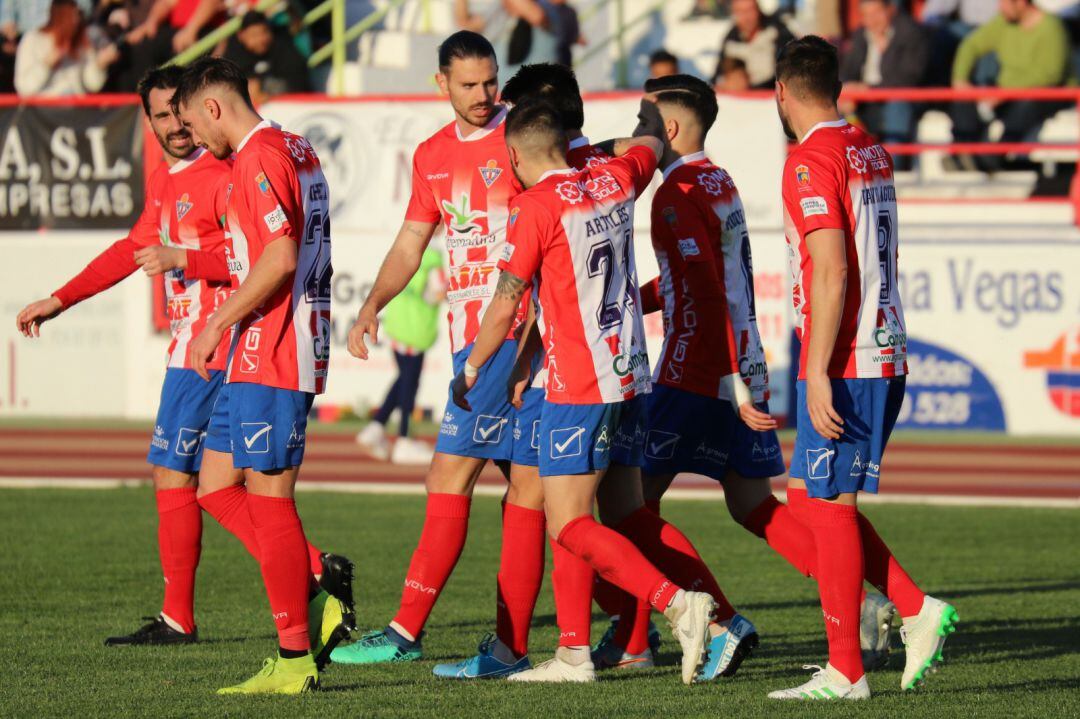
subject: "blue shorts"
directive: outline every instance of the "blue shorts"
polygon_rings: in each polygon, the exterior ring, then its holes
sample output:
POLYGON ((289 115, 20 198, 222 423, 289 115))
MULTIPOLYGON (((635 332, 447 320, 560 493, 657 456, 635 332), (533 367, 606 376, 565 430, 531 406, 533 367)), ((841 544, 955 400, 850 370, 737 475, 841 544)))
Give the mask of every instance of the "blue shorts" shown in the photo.
POLYGON ((523 407, 514 410, 512 449, 511 461, 515 464, 535 467, 539 466, 539 448, 540 420, 543 406, 545 402, 545 393, 543 388, 529 388, 522 395, 523 407))
POLYGON ((904 398, 906 377, 890 378, 832 379, 833 406, 844 422, 841 438, 834 441, 823 437, 814 429, 807 410, 805 380, 797 381, 797 431, 790 472, 791 476, 805 481, 810 498, 830 498, 842 493, 853 493, 858 491, 877 492, 880 475, 880 465, 885 447, 894 426, 904 398))
MULTIPOLYGON (((644 445, 644 472, 657 475, 687 473, 704 475, 719 481, 731 470, 746 478, 765 478, 783 475, 786 469, 776 431, 756 432, 742 422, 729 400, 710 397, 663 385, 655 385, 648 401, 648 431, 644 445)), ((761 403, 757 408, 767 412, 767 404, 761 403)))
POLYGON ((206 440, 207 449, 232 454, 234 468, 239 469, 250 469, 261 472, 280 470, 301 465, 305 451, 307 418, 314 398, 313 394, 250 383, 230 382, 222 387, 213 411, 206 440))
POLYGON ((154 431, 147 460, 150 464, 189 474, 197 473, 201 465, 204 440, 216 398, 224 383, 225 372, 218 370, 210 371, 210 381, 203 380, 193 369, 167 368, 165 376, 154 431))
POLYGON ((541 477, 586 474, 607 469, 612 463, 628 466, 642 466, 642 448, 645 432, 645 406, 643 396, 625 402, 578 405, 543 403, 539 427, 539 473, 541 477))
MULTIPOLYGON (((467 398, 473 410, 467 411, 457 406, 449 396, 434 451, 445 454, 502 461, 510 461, 513 453, 513 426, 514 409, 507 398, 507 383, 516 360, 517 342, 508 339, 481 369, 475 385, 468 393, 467 398)), ((469 346, 453 354, 453 369, 455 376, 462 370, 472 348, 469 346)))

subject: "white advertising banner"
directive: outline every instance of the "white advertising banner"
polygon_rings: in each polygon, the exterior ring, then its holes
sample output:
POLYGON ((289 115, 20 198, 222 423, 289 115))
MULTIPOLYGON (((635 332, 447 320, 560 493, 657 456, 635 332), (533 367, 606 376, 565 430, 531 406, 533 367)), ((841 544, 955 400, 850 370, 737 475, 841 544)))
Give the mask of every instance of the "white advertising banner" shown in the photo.
MULTIPOLYGON (((1080 435, 1080 239, 1040 239, 1040 228, 1031 226, 1009 241, 948 235, 949 239, 901 238, 900 275, 908 325, 911 374, 901 427, 986 429, 1021 434, 1080 435)), ((7 320, 0 323, 0 415, 152 417, 156 409, 168 339, 152 329, 150 282, 138 275, 44 326, 41 339, 28 341, 15 333, 13 316, 23 305, 55 289, 122 233, 54 231, 2 233, 6 257, 0 303, 7 320)), ((345 348, 347 333, 402 219, 409 192, 412 150, 450 118, 446 102, 355 102, 271 103, 264 114, 313 140, 330 180, 333 217, 332 349, 328 390, 318 403, 364 409, 379 404, 395 375, 393 356, 385 342, 367 363, 350 358, 345 348)), ((785 415, 789 404, 791 315, 786 248, 780 229, 779 176, 785 153, 771 100, 722 100, 719 121, 710 138, 709 155, 730 170, 741 191, 750 222, 758 319, 771 373, 773 411, 785 415)), ((587 104, 588 132, 595 139, 630 133, 636 121, 637 99, 617 95, 592 97, 587 104)), ((451 370, 445 333, 426 357, 418 405, 441 414, 451 370)), ((648 237, 648 196, 637 211, 637 261, 642 282, 656 275, 656 265, 648 237)), ((647 320, 651 354, 656 356, 661 328, 658 314, 647 320)))

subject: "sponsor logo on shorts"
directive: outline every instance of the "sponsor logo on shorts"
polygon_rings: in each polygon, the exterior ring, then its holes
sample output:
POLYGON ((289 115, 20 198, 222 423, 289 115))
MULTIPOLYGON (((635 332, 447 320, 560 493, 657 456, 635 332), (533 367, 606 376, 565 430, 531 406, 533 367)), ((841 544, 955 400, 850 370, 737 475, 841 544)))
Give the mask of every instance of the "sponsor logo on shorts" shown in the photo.
POLYGON ((168 451, 169 447, 169 440, 165 437, 164 430, 160 425, 156 425, 154 431, 151 441, 151 445, 155 448, 168 451))
POLYGON ((540 420, 537 419, 532 422, 531 436, 530 445, 532 449, 539 450, 540 446, 540 420))
POLYGON ((728 453, 709 446, 702 440, 695 449, 693 459, 711 462, 720 465, 726 465, 729 457, 728 453))
POLYGON ((550 434, 550 459, 563 459, 582 455, 582 438, 586 429, 579 426, 552 430, 550 434))
POLYGON ((645 455, 650 458, 657 459, 670 459, 674 456, 674 452, 681 435, 657 430, 650 430, 648 433, 645 448, 645 455))
POLYGON ((293 421, 291 432, 286 444, 286 448, 290 449, 303 448, 305 444, 306 437, 306 433, 298 431, 297 425, 293 421))
POLYGON ((856 477, 864 475, 873 478, 878 478, 880 471, 880 465, 874 463, 869 459, 863 461, 860 451, 857 450, 853 461, 849 476, 856 477))
POLYGON ((179 429, 175 449, 175 454, 183 456, 194 456, 198 451, 201 443, 206 433, 197 429, 183 427, 179 429))
POLYGON ((256 454, 269 453, 270 449, 270 434, 272 429, 272 425, 266 422, 248 422, 246 423, 241 423, 241 432, 243 439, 245 451, 250 454, 256 454))
POLYGON ((605 423, 602 427, 594 447, 594 452, 605 452, 609 450, 610 446, 610 442, 608 426, 605 423))
POLYGON ((755 440, 752 447, 751 455, 753 460, 758 461, 765 461, 773 459, 780 454, 781 450, 779 445, 774 443, 769 443, 764 446, 759 442, 755 440))
POLYGON ((823 448, 819 449, 806 449, 806 461, 808 478, 812 480, 827 480, 831 478, 832 474, 831 464, 832 458, 836 455, 836 451, 828 448, 823 448))
POLYGON ((459 427, 454 421, 456 417, 450 412, 446 412, 443 417, 439 433, 446 436, 455 437, 458 435, 459 427))
POLYGON ((502 417, 482 414, 478 416, 474 428, 473 441, 480 444, 496 444, 500 442, 503 428, 508 419, 502 417))

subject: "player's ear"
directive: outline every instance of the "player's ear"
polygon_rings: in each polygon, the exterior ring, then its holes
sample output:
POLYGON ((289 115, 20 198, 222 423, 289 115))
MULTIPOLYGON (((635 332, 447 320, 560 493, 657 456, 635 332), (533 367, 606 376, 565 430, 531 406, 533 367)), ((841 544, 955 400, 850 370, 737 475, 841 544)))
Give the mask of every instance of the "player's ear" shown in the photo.
POLYGON ((672 117, 665 120, 665 135, 668 143, 672 142, 678 135, 681 130, 681 126, 676 118, 672 117))
POLYGON ((435 73, 434 79, 442 95, 449 95, 448 84, 448 78, 442 71, 435 73))
POLYGON ((775 92, 777 101, 782 103, 786 98, 787 89, 784 83, 778 79, 777 79, 775 83, 775 92))
POLYGON ((221 115, 221 107, 217 100, 206 96, 203 101, 204 106, 211 118, 215 120, 220 119, 221 115))

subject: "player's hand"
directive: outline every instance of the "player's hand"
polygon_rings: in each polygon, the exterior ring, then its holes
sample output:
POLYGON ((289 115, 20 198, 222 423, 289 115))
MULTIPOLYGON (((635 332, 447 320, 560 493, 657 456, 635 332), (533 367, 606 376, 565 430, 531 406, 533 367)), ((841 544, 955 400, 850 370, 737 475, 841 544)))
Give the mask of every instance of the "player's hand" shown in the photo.
POLYGON ((777 421, 771 415, 756 408, 752 401, 746 401, 739 406, 738 411, 740 418, 750 429, 760 432, 772 430, 776 429, 778 425, 777 421))
POLYGON ((509 403, 517 409, 521 409, 523 405, 523 394, 528 388, 532 378, 530 368, 525 364, 519 362, 515 364, 507 383, 507 394, 509 403))
POLYGON ((664 121, 656 103, 650 100, 643 98, 640 103, 639 116, 639 123, 633 133, 634 137, 650 136, 665 141, 666 139, 666 133, 664 121))
POLYGON ((138 250, 134 256, 136 264, 140 266, 147 276, 153 277, 175 269, 186 269, 186 250, 181 248, 161 246, 150 246, 138 250))
POLYGON ((366 361, 369 356, 369 348, 364 338, 370 336, 371 343, 378 344, 379 321, 377 314, 364 306, 360 311, 356 320, 348 335, 347 347, 350 355, 366 361))
POLYGON ((814 429, 822 436, 828 439, 839 439, 843 431, 843 420, 834 408, 832 398, 832 387, 829 378, 824 375, 806 379, 806 399, 808 412, 814 429))
POLYGON ((454 379, 451 386, 452 398, 455 405, 467 411, 471 411, 471 404, 466 400, 466 395, 471 388, 476 384, 477 377, 466 377, 463 371, 457 374, 454 379))
POLYGON ((17 330, 27 338, 40 337, 40 325, 60 314, 63 309, 62 303, 55 297, 51 296, 45 299, 39 300, 28 305, 17 314, 17 330))
POLYGON ((209 382, 210 378, 206 365, 214 356, 223 336, 223 331, 215 327, 212 323, 208 323, 201 332, 192 339, 189 345, 189 354, 192 369, 205 380, 209 382))

